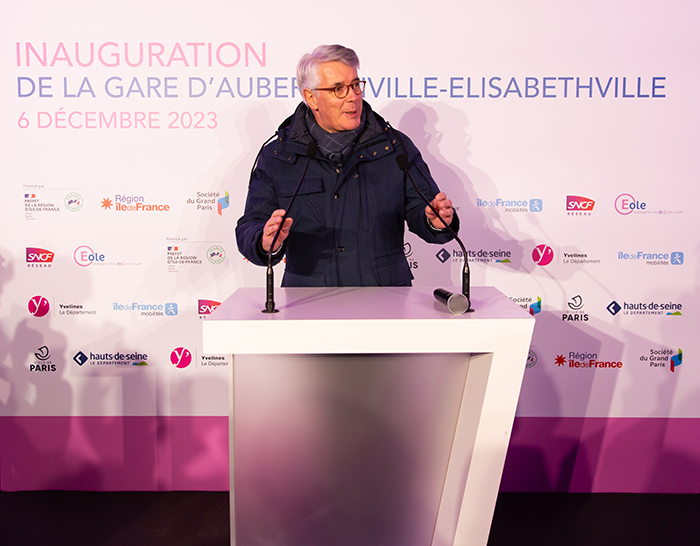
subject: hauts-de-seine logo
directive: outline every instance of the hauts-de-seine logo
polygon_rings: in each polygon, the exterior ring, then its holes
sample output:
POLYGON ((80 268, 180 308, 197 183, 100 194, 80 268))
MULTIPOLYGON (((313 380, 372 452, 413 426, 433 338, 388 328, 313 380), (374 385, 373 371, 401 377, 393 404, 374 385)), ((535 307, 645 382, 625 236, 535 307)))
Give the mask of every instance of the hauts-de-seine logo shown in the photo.
POLYGON ((620 370, 623 366, 623 362, 618 360, 607 360, 599 359, 598 354, 585 352, 570 351, 567 359, 566 352, 556 355, 555 362, 557 368, 563 367, 573 369, 589 369, 612 370, 620 370))
POLYGON ((54 262, 55 253, 49 250, 36 247, 26 247, 26 259, 27 267, 36 268, 50 268, 54 262))
POLYGON ((137 195, 130 195, 116 194, 113 199, 109 198, 103 198, 100 207, 105 210, 111 210, 114 206, 114 211, 123 212, 170 212, 170 205, 166 203, 152 203, 146 202, 145 196, 137 195))
POLYGON ((625 301, 621 304, 616 301, 612 301, 606 308, 611 315, 615 316, 619 314, 626 315, 666 316, 682 316, 683 304, 677 302, 651 301, 647 302, 635 301, 630 302, 625 301))
POLYGON ((81 367, 86 364, 93 366, 147 366, 148 355, 144 353, 134 352, 123 353, 119 351, 111 352, 90 352, 86 353, 82 351, 78 351, 73 357, 73 361, 81 367))
POLYGON ((446 263, 451 258, 451 254, 447 249, 443 248, 441 248, 436 255, 436 258, 442 263, 446 263))
POLYGON ((538 198, 530 199, 502 199, 498 198, 493 200, 479 199, 476 200, 476 206, 480 208, 492 208, 501 209, 507 213, 525 213, 529 212, 536 213, 542 212, 543 208, 543 200, 538 198))
POLYGON ((581 196, 576 196, 568 195, 566 203, 567 216, 591 216, 591 213, 595 206, 595 201, 591 199, 581 196))
POLYGON ((31 298, 28 303, 28 310, 31 315, 35 317, 42 317, 46 316, 49 312, 51 307, 48 299, 40 295, 38 295, 31 298))
POLYGON ((546 266, 551 264, 554 258, 554 252, 552 248, 548 245, 544 244, 538 244, 533 250, 532 254, 532 258, 536 265, 541 266, 546 266))
MULTIPOLYGON (((512 263, 510 259, 513 253, 509 250, 499 249, 467 249, 467 258, 470 263, 476 262, 483 263, 509 264, 512 263)), ((464 256, 462 251, 457 249, 453 249, 452 253, 443 248, 436 254, 436 258, 443 263, 445 263, 450 260, 454 263, 464 263, 464 256)))
POLYGON ((570 299, 567 303, 568 310, 562 314, 562 321, 585 322, 589 320, 589 315, 584 312, 584 308, 583 299, 579 294, 570 299))

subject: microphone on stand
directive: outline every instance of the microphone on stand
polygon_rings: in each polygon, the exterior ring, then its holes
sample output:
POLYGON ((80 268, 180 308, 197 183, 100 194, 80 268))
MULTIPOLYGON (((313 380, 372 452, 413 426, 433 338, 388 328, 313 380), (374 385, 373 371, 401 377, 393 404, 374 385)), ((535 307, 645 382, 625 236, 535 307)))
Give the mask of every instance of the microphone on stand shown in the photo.
MULTIPOLYGON (((444 220, 432 206, 429 201, 419 189, 415 181, 409 171, 410 165, 406 155, 402 154, 396 157, 397 164, 408 176, 415 190, 441 222, 444 226, 453 236, 460 246, 464 257, 464 264, 462 272, 462 289, 461 298, 443 289, 435 289, 434 294, 435 298, 442 303, 444 303, 453 314, 461 314, 475 311, 471 308, 470 287, 470 273, 466 248, 457 234, 444 220)), ((406 154, 406 148, 398 132, 395 132, 406 154)))
POLYGON ((316 142, 312 140, 307 146, 306 154, 307 161, 302 174, 283 217, 279 225, 268 251, 268 259, 266 275, 266 300, 265 309, 262 310, 263 313, 275 313, 279 311, 275 308, 274 295, 274 277, 272 261, 273 250, 293 203, 296 197, 307 172, 310 162, 315 156, 319 147, 316 142))

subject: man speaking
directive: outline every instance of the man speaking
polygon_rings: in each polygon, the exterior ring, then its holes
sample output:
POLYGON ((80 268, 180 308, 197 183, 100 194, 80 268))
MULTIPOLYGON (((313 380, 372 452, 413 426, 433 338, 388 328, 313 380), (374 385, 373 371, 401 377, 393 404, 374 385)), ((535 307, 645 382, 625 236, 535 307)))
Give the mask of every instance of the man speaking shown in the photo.
POLYGON ((339 45, 323 45, 301 58, 297 68, 297 84, 304 100, 278 130, 273 141, 264 146, 253 169, 244 213, 237 223, 236 234, 239 249, 246 258, 257 265, 267 265, 270 249, 273 263, 278 263, 286 254, 286 267, 281 286, 410 286, 413 277, 403 251, 405 226, 429 243, 444 244, 454 237, 437 216, 435 212, 457 233, 459 221, 447 196, 440 192, 418 150, 406 136, 392 128, 363 101, 364 82, 358 78, 359 59, 353 50, 339 45), (431 201, 432 209, 426 205, 404 171, 408 168, 421 193, 431 201), (294 195, 293 207, 287 210, 294 195))

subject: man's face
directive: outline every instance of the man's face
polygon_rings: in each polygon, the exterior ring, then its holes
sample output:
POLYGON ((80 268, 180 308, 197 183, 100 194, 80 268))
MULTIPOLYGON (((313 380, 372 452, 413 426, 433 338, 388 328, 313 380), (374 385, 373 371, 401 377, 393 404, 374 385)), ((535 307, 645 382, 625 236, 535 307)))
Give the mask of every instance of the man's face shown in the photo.
MULTIPOLYGON (((307 89, 303 91, 308 103, 312 110, 317 123, 328 132, 333 133, 356 129, 360 125, 362 110, 362 94, 358 95, 350 89, 346 97, 340 99, 331 91, 322 90, 316 91, 317 95, 307 89)), ((356 69, 339 62, 327 62, 319 65, 319 88, 332 88, 340 84, 349 84, 359 80, 356 69)))

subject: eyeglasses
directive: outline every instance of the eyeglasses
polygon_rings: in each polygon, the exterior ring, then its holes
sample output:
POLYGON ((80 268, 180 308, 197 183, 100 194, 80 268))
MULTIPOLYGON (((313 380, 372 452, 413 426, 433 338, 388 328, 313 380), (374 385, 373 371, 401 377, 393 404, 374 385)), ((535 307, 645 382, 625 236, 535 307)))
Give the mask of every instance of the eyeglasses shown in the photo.
POLYGON ((364 92, 366 81, 362 80, 358 80, 349 84, 339 84, 334 87, 326 88, 315 88, 314 91, 318 90, 322 90, 329 91, 333 92, 337 98, 341 99, 345 98, 348 94, 351 88, 356 95, 360 95, 364 92))

